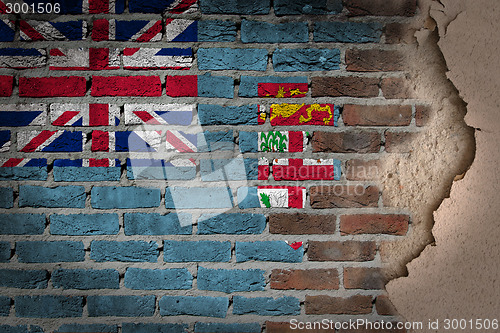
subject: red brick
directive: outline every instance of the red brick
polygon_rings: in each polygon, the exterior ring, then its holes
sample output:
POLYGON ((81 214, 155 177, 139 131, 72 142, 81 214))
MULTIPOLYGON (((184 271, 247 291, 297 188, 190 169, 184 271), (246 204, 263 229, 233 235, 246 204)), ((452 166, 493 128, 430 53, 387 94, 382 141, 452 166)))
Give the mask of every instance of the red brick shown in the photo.
POLYGON ((298 333, 296 332, 303 333, 330 333, 334 332, 330 329, 312 328, 309 329, 307 328, 302 329, 296 328, 296 327, 292 329, 292 327, 289 322, 272 322, 266 321, 266 332, 269 333, 298 333))
POLYGON ((352 208, 377 207, 379 198, 379 189, 375 186, 370 186, 366 187, 362 185, 334 185, 332 186, 312 186, 310 189, 310 203, 312 208, 320 209, 325 208, 352 208))
POLYGON ((416 122, 416 126, 420 127, 425 126, 429 124, 431 112, 431 108, 428 106, 421 105, 417 105, 416 108, 416 112, 415 116, 416 122))
POLYGON ((396 309, 390 300, 388 296, 384 295, 383 295, 376 297, 376 301, 375 304, 376 310, 379 315, 384 315, 393 316, 398 315, 398 313, 396 309))
POLYGON ((345 105, 342 114, 342 118, 346 126, 407 126, 410 124, 412 116, 412 110, 410 105, 379 105, 375 106, 367 105, 345 105))
POLYGON ((335 233, 336 225, 336 216, 331 214, 327 215, 312 215, 299 213, 291 214, 282 213, 278 214, 271 214, 269 217, 269 232, 273 234, 331 234, 335 233))
POLYGON ((379 78, 346 77, 312 77, 312 97, 328 96, 337 97, 341 96, 360 97, 358 98, 367 97, 377 97, 379 94, 379 78))
POLYGON ((401 52, 393 50, 384 50, 370 49, 364 50, 352 49, 346 51, 346 63, 348 71, 365 72, 394 71, 404 71, 407 66, 404 56, 401 52))
POLYGON ((389 153, 407 153, 412 151, 416 143, 419 143, 416 139, 420 133, 404 132, 385 132, 385 150, 389 153))
POLYGON ((312 146, 314 152, 354 153, 378 153, 380 149, 381 143, 380 134, 375 132, 314 132, 312 139, 312 146))
POLYGON ((86 78, 73 76, 71 77, 44 77, 40 78, 36 77, 21 77, 19 80, 19 96, 24 97, 83 97, 86 93, 86 78))
POLYGON ((101 96, 146 96, 148 97, 161 96, 162 92, 161 81, 159 76, 131 76, 127 77, 115 76, 109 77, 93 76, 92 80, 91 95, 96 97, 101 96))
POLYGON ((398 78, 384 78, 381 82, 381 87, 383 94, 386 99, 405 99, 414 98, 414 94, 412 89, 410 87, 410 83, 408 79, 398 78))
POLYGON ((384 28, 385 42, 389 44, 415 44, 417 40, 415 36, 416 29, 407 24, 395 23, 388 23, 384 28))
POLYGON ((340 230, 342 235, 355 234, 381 234, 400 235, 404 235, 408 232, 409 219, 409 215, 383 214, 358 214, 356 215, 342 215, 340 221, 340 230))
POLYGON ((9 97, 12 95, 13 89, 13 76, 4 75, 0 75, 0 97, 9 97))
POLYGON ((397 0, 393 1, 381 0, 343 0, 344 7, 348 9, 350 16, 361 16, 365 15, 380 16, 411 16, 415 15, 417 6, 416 0, 397 0))
POLYGON ((308 241, 309 246, 307 254, 310 261, 370 261, 374 259, 377 250, 375 242, 368 241, 364 242, 354 241, 346 241, 342 242, 336 241, 308 241))
POLYGON ((372 297, 368 296, 356 295, 348 298, 334 297, 324 295, 314 296, 306 295, 305 302, 305 310, 306 314, 349 314, 353 315, 368 314, 372 312, 372 297))
POLYGON ((198 92, 197 77, 196 75, 187 75, 185 76, 167 76, 166 83, 166 92, 167 96, 176 97, 183 97, 198 96, 198 92))
POLYGON ((347 180, 356 180, 361 181, 372 180, 376 180, 380 177, 381 173, 381 165, 379 160, 366 160, 355 159, 347 161, 345 175, 347 180))
POLYGON ((353 267, 344 268, 344 287, 347 289, 363 289, 367 290, 378 289, 383 289, 385 285, 385 280, 379 268, 353 267))
POLYGON ((270 285, 272 289, 280 289, 284 290, 289 289, 303 290, 307 289, 318 290, 330 290, 339 288, 339 279, 337 269, 320 269, 296 270, 274 269, 271 274, 270 285))

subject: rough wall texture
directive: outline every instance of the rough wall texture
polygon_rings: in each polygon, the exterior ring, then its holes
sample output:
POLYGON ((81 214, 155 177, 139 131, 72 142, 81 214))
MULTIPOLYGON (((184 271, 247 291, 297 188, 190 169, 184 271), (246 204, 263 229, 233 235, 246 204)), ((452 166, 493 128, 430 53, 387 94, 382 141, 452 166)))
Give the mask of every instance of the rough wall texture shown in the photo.
MULTIPOLYGON (((187 1, 129 1, 63 4, 60 15, 2 15, 1 84, 1 174, 0 258, 1 308, 3 331, 160 332, 288 332, 290 319, 345 321, 352 318, 393 321, 398 319, 383 290, 386 280, 402 273, 401 267, 431 241, 432 205, 439 202, 455 175, 464 172, 470 161, 471 133, 462 120, 465 108, 444 75, 443 62, 435 48, 436 35, 420 36, 419 42, 409 33, 427 24, 414 1, 273 1, 187 1), (435 191, 422 191, 430 181, 435 191)), ((8 2, 1 2, 0 11, 9 10, 8 2)))
POLYGON ((445 332, 446 318, 459 320, 458 325, 465 325, 464 331, 477 331, 486 332, 497 331, 492 329, 486 330, 486 324, 498 319, 500 294, 498 261, 500 256, 498 217, 500 207, 497 193, 500 188, 497 167, 500 156, 498 145, 500 134, 498 129, 500 124, 498 91, 499 83, 498 61, 498 48, 499 42, 498 25, 500 14, 497 1, 443 1, 426 3, 430 15, 436 20, 439 31, 439 45, 449 70, 446 74, 459 91, 460 95, 467 104, 467 114, 464 121, 475 129, 476 151, 474 162, 463 178, 453 184, 449 198, 445 199, 434 214, 435 224, 432 230, 435 240, 434 246, 428 246, 421 255, 408 265, 409 276, 392 281, 387 286, 392 301, 403 316, 409 320, 439 320, 439 328, 425 330, 429 332, 445 332), (466 300, 467 305, 462 304, 458 299, 466 300))

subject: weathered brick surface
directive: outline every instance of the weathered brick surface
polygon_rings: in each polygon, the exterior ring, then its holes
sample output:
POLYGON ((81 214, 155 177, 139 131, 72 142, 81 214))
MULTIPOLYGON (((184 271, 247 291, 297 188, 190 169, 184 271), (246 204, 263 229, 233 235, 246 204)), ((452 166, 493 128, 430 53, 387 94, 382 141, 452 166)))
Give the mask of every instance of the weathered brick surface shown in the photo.
POLYGON ((379 214, 361 214, 357 215, 344 215, 340 217, 340 232, 345 235, 350 234, 388 234, 401 236, 406 234, 409 224, 409 216, 405 215, 379 214))
POLYGON ((314 152, 354 153, 375 153, 379 152, 381 144, 381 139, 379 133, 368 131, 364 131, 362 132, 345 132, 341 133, 329 132, 314 132, 312 139, 312 147, 314 152))
POLYGON ((414 94, 411 87, 410 88, 410 83, 408 79, 402 78, 385 78, 381 80, 381 87, 383 95, 387 99, 408 99, 413 98, 414 94))
POLYGON ((431 115, 431 106, 417 105, 416 108, 416 112, 415 116, 416 122, 416 126, 420 127, 428 125, 431 115))
POLYGON ((377 97, 379 94, 379 79, 375 78, 368 78, 345 76, 347 77, 312 77, 312 97, 329 96, 344 96, 365 98, 372 97, 377 97))
POLYGON ((416 29, 408 24, 396 23, 387 23, 384 28, 384 32, 386 43, 391 44, 411 44, 416 43, 416 37, 414 36, 416 29))
POLYGON ((404 56, 400 51, 369 49, 365 50, 355 49, 350 49, 346 51, 346 63, 348 71, 359 72, 369 72, 392 71, 400 71, 404 70, 406 65, 404 56))
POLYGON ((372 297, 370 296, 355 295, 348 298, 334 297, 323 295, 316 296, 306 296, 305 304, 306 314, 352 314, 350 315, 368 314, 372 312, 372 297))
POLYGON ((385 132, 385 150, 389 153, 406 153, 410 152, 415 148, 415 144, 417 144, 417 140, 419 133, 405 132, 385 132))
POLYGON ((357 16, 363 15, 386 16, 411 16, 415 14, 417 6, 417 0, 406 0, 390 2, 379 0, 343 0, 343 4, 348 10, 350 15, 357 16))
POLYGON ((379 268, 352 267, 344 268, 344 287, 347 289, 383 289, 385 284, 385 280, 379 268))
POLYGON ((373 180, 377 180, 381 175, 382 170, 381 167, 380 160, 369 160, 353 159, 348 161, 347 160, 345 175, 348 180, 355 180, 362 181, 373 180))
POLYGON ((353 208, 374 207, 378 207, 379 191, 378 187, 372 186, 365 187, 361 185, 336 185, 334 186, 316 186, 310 188, 310 203, 312 208, 353 208))
POLYGON ((334 269, 321 269, 299 270, 290 270, 276 269, 272 271, 270 284, 272 289, 294 289, 298 290, 313 289, 323 290, 338 289, 339 287, 338 271, 334 269))
POLYGON ((401 105, 379 105, 375 106, 355 105, 344 105, 343 118, 345 125, 350 126, 408 126, 411 121, 412 113, 411 106, 401 105))
POLYGON ((396 309, 390 300, 388 296, 384 295, 380 295, 376 299, 375 305, 377 313, 381 315, 394 316, 398 315, 398 313, 396 309))
POLYGON ((376 249, 376 245, 374 242, 366 241, 362 242, 358 241, 345 241, 341 242, 335 241, 308 241, 309 246, 308 255, 310 261, 372 261, 375 257, 376 249))
POLYGON ((294 214, 287 214, 283 213, 281 214, 273 214, 269 216, 269 229, 270 233, 281 234, 333 234, 336 229, 336 217, 333 215, 318 215, 302 214, 298 213, 294 214))

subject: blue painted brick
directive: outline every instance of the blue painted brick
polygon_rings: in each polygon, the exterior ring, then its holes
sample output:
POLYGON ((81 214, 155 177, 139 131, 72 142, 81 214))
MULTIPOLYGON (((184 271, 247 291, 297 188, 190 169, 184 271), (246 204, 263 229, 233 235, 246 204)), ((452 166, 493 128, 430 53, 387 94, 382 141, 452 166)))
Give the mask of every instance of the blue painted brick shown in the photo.
POLYGON ((258 125, 258 105, 231 106, 225 106, 205 104, 198 104, 198 116, 201 125, 258 125))
POLYGON ((164 240, 164 260, 167 262, 219 262, 221 261, 226 262, 230 260, 231 256, 231 243, 228 241, 224 242, 208 241, 182 241, 164 240))
POLYGON ((0 234, 30 235, 37 235, 43 233, 45 228, 45 214, 0 214, 0 234))
POLYGON ((54 235, 98 235, 117 234, 119 230, 118 214, 73 214, 69 215, 50 215, 50 233, 54 235))
POLYGON ((230 180, 236 181, 237 180, 256 180, 258 176, 258 159, 251 159, 235 158, 233 159, 202 159, 200 162, 201 179, 208 182, 230 180))
POLYGON ((203 14, 238 14, 247 15, 264 14, 268 14, 270 10, 270 0, 254 0, 250 1, 246 0, 200 0, 200 7, 203 14))
POLYGON ((260 208, 260 202, 258 196, 258 192, 257 187, 242 187, 238 188, 237 193, 238 207, 242 209, 253 208, 260 208))
POLYGON ((23 325, 12 326, 6 325, 0 325, 0 332, 5 333, 44 333, 43 329, 38 326, 34 325, 23 325))
POLYGON ((233 296, 233 314, 243 315, 244 314, 250 314, 266 316, 298 315, 300 314, 300 300, 294 297, 282 297, 278 298, 266 297, 248 298, 241 296, 233 296))
POLYGON ((198 61, 198 68, 201 70, 242 70, 265 71, 267 67, 268 52, 264 49, 243 49, 221 48, 200 48, 197 53, 198 61))
POLYGON ((244 43, 303 43, 308 42, 309 37, 308 26, 307 22, 292 22, 277 24, 267 23, 269 22, 243 20, 241 27, 241 41, 244 43))
POLYGON ((369 23, 355 22, 316 22, 314 26, 314 42, 331 42, 354 43, 360 43, 379 42, 382 34, 382 24, 374 22, 369 23))
POLYGON ((98 262, 112 261, 127 262, 156 262, 158 255, 158 246, 156 242, 136 241, 126 241, 122 242, 108 241, 91 241, 91 247, 90 258, 98 262))
POLYGON ((241 270, 209 269, 202 267, 198 267, 197 284, 199 290, 205 290, 222 291, 220 292, 230 293, 238 291, 263 291, 266 284, 264 275, 265 271, 257 269, 241 270))
POLYGON ((192 285, 193 277, 186 268, 158 269, 150 269, 128 268, 125 274, 125 287, 130 289, 145 290, 170 290, 191 289, 192 285))
POLYGON ((43 289, 47 287, 49 276, 48 272, 44 270, 24 270, 4 269, 0 269, 0 287, 16 288, 27 289, 43 289))
POLYGON ((181 180, 188 180, 196 178, 196 164, 190 164, 193 166, 174 166, 170 161, 149 159, 127 159, 127 179, 158 179, 181 180))
POLYGON ((156 13, 161 14, 168 11, 173 3, 173 0, 161 0, 151 1, 133 0, 129 0, 129 9, 130 13, 156 13))
POLYGON ((93 187, 91 191, 91 204, 93 208, 102 209, 127 208, 145 208, 158 207, 160 204, 160 190, 153 188, 129 187, 93 187))
POLYGON ((340 59, 340 50, 336 49, 277 49, 273 54, 272 58, 274 69, 280 72, 303 71, 326 71, 339 69, 340 59))
POLYGON ((281 262, 302 262, 304 251, 303 246, 296 250, 283 241, 259 241, 255 242, 236 242, 235 253, 236 251, 236 262, 243 262, 251 260, 281 262))
POLYGON ((10 260, 11 254, 11 246, 10 242, 8 242, 0 241, 0 262, 7 262, 10 260))
POLYGON ((70 186, 50 188, 39 186, 30 186, 26 185, 24 186, 20 186, 19 193, 19 207, 37 207, 60 208, 84 208, 85 206, 86 194, 83 186, 70 186))
POLYGON ((212 76, 208 73, 203 75, 199 75, 197 79, 198 93, 198 97, 230 98, 231 100, 234 96, 234 79, 230 77, 222 76, 212 76))
POLYGON ((201 296, 197 297, 187 296, 164 296, 159 300, 160 315, 165 316, 187 315, 211 317, 225 318, 229 304, 229 299, 225 297, 215 297, 201 296))
POLYGON ((118 271, 112 269, 96 270, 74 269, 57 269, 52 274, 52 283, 55 288, 88 290, 89 289, 119 289, 119 275, 118 271))
POLYGON ((0 296, 0 316, 8 316, 10 312, 11 302, 11 298, 9 297, 4 296, 0 296))
POLYGON ((273 0, 274 8, 274 12, 277 16, 286 15, 316 14, 337 14, 341 12, 343 7, 342 4, 342 0, 273 0))
POLYGON ((54 333, 93 333, 97 332, 102 333, 118 333, 118 329, 117 325, 95 324, 62 324, 54 333))
POLYGON ((161 324, 147 323, 149 324, 141 323, 123 323, 122 328, 122 333, 183 333, 188 332, 188 324, 161 324))
POLYGON ((205 131, 198 134, 198 152, 211 152, 220 150, 221 151, 234 151, 234 142, 233 131, 223 132, 217 132, 205 131))
POLYGON ((236 39, 237 31, 235 23, 230 21, 212 20, 204 20, 198 22, 198 42, 234 42, 236 39))
POLYGON ((83 297, 79 296, 65 296, 46 295, 42 296, 19 296, 15 297, 15 308, 17 317, 44 318, 80 317, 82 316, 83 304, 83 297))
POLYGON ((233 208, 233 197, 230 188, 220 187, 212 187, 208 188, 204 187, 167 187, 165 195, 165 200, 166 208, 173 209, 193 208, 197 209, 218 208, 233 208))
POLYGON ((153 316, 155 308, 155 295, 150 295, 146 296, 87 296, 87 305, 89 317, 109 316, 126 317, 148 317, 153 316))
POLYGON ((56 182, 63 181, 71 182, 75 181, 84 182, 109 181, 119 181, 121 174, 121 167, 81 167, 69 166, 59 167, 54 163, 53 175, 56 182))
POLYGON ((241 97, 258 97, 258 84, 261 83, 308 83, 308 78, 304 76, 294 77, 288 77, 266 76, 259 77, 253 76, 248 76, 242 75, 240 81, 239 89, 238 94, 241 97))
POLYGON ((22 162, 25 163, 22 167, 0 167, 0 181, 34 180, 47 180, 47 159, 26 159, 22 162))
POLYGON ((247 152, 257 152, 258 150, 258 132, 250 132, 243 131, 239 132, 239 148, 240 152, 244 153, 247 152))
POLYGON ((0 187, 0 208, 12 208, 13 206, 13 189, 11 188, 0 187))
POLYGON ((17 252, 19 262, 28 263, 38 263, 61 262, 77 262, 84 261, 84 247, 82 242, 72 241, 22 241, 16 243, 16 254, 17 252))
POLYGON ((125 235, 169 235, 178 234, 187 235, 192 233, 192 217, 190 213, 171 213, 163 215, 156 213, 128 213, 124 214, 124 229, 125 235))
POLYGON ((258 234, 262 233, 266 225, 266 217, 261 214, 232 213, 234 214, 202 214, 198 220, 198 234, 258 234))
POLYGON ((215 333, 213 332, 221 333, 232 333, 236 332, 245 333, 261 333, 261 327, 259 323, 209 323, 197 322, 195 325, 195 333, 215 333))

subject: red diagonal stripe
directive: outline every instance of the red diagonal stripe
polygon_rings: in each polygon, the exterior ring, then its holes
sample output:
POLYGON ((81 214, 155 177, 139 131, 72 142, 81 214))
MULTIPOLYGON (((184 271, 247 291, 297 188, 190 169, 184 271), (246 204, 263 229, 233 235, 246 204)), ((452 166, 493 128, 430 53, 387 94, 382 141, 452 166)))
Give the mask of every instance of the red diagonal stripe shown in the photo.
POLYGON ((22 150, 21 148, 21 152, 33 152, 42 144, 46 141, 52 136, 58 132, 56 131, 52 131, 44 130, 39 134, 32 139, 22 150))
POLYGON ((20 164, 23 160, 22 158, 11 158, 5 162, 2 166, 3 167, 14 167, 20 164))
POLYGON ((162 124, 152 116, 149 112, 145 111, 134 111, 133 113, 136 115, 143 121, 147 124, 158 125, 162 124))
POLYGON ((170 13, 180 14, 189 9, 196 1, 197 0, 182 0, 178 5, 171 10, 170 9, 170 13))
POLYGON ((194 152, 192 149, 183 142, 175 135, 170 131, 167 131, 167 133, 166 140, 180 152, 194 152))
POLYGON ((0 14, 6 14, 7 12, 7 7, 4 2, 0 1, 0 14))
POLYGON ((52 125, 57 126, 62 126, 66 125, 69 121, 80 113, 79 111, 65 111, 65 112, 54 121, 53 121, 52 125))
POLYGON ((145 42, 149 41, 159 33, 161 32, 162 28, 162 22, 160 21, 158 21, 142 35, 135 41, 140 42, 145 42))
POLYGON ((20 22, 20 30, 22 30, 30 39, 34 41, 41 40, 45 40, 45 38, 37 31, 29 25, 26 21, 22 20, 20 22))

